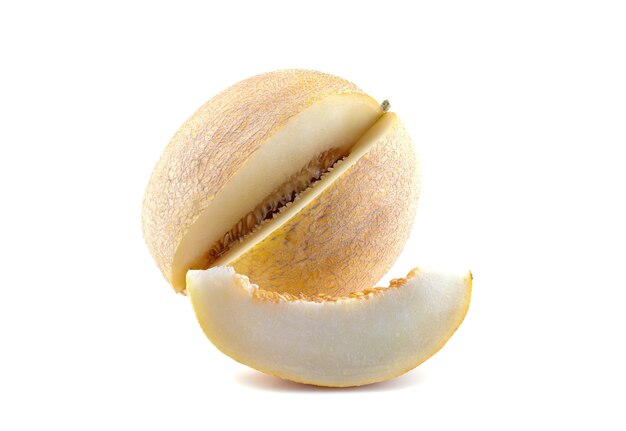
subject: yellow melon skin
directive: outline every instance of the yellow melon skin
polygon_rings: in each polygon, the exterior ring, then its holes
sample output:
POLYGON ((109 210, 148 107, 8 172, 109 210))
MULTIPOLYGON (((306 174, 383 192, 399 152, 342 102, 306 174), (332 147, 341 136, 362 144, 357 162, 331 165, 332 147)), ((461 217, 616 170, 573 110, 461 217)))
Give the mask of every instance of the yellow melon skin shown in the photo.
POLYGON ((386 122, 385 131, 361 158, 297 214, 259 243, 228 264, 241 274, 247 275, 252 283, 262 286, 266 290, 308 295, 322 293, 340 296, 373 286, 393 265, 408 238, 415 216, 420 186, 418 163, 411 141, 403 125, 395 114, 387 113, 381 121, 386 122))
POLYGON ((145 241, 161 272, 177 291, 185 290, 185 270, 179 270, 175 281, 173 277, 173 266, 174 256, 180 243, 189 229, 223 187, 258 149, 273 135, 285 126, 288 120, 317 102, 334 95, 363 94, 361 90, 353 84, 341 78, 320 72, 304 70, 282 70, 252 77, 236 84, 216 96, 200 108, 176 133, 164 151, 151 176, 144 198, 142 213, 142 224, 145 241))

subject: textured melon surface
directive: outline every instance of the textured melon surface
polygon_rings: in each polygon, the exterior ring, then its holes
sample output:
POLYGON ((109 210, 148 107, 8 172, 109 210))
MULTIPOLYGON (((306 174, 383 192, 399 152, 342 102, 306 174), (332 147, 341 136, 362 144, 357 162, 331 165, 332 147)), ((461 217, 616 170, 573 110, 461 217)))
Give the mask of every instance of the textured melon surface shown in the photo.
POLYGON ((198 320, 206 335, 220 350, 234 359, 255 369, 289 380, 323 386, 357 386, 385 380, 405 373, 429 358, 443 346, 462 322, 469 306, 472 281, 471 273, 448 273, 415 269, 404 279, 395 280, 388 289, 376 288, 350 294, 345 297, 293 295, 266 291, 250 283, 247 277, 236 273, 232 267, 216 267, 202 271, 188 271, 187 276, 187 288, 198 320))

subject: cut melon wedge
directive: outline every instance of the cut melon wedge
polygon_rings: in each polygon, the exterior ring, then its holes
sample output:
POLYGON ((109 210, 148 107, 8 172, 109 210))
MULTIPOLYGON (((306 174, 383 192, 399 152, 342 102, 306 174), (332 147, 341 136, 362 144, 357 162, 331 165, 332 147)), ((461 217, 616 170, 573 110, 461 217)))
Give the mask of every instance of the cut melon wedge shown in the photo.
POLYGON ((414 368, 438 351, 461 324, 469 307, 472 281, 471 273, 452 273, 414 269, 406 278, 392 280, 389 288, 371 288, 342 297, 333 297, 323 294, 311 296, 266 291, 251 283, 246 276, 238 274, 230 267, 215 267, 207 270, 190 270, 187 274, 187 289, 198 320, 206 335, 218 349, 239 362, 261 371, 285 379, 314 385, 340 387, 366 385, 396 377, 414 368))

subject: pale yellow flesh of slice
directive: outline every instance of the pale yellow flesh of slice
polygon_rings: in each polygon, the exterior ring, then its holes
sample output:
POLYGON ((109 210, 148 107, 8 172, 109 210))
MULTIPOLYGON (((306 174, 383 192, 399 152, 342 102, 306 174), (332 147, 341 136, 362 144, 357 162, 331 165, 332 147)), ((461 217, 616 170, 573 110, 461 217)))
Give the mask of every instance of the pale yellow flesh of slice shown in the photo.
POLYGON ((465 317, 470 302, 472 279, 471 273, 453 273, 415 269, 401 285, 386 289, 376 288, 352 294, 348 297, 326 299, 322 296, 299 299, 262 290, 229 267, 215 267, 207 270, 192 270, 187 273, 187 289, 198 320, 205 334, 219 350, 243 364, 272 375, 293 381, 323 386, 345 387, 363 385, 390 379, 411 370, 437 352, 453 334, 465 317))

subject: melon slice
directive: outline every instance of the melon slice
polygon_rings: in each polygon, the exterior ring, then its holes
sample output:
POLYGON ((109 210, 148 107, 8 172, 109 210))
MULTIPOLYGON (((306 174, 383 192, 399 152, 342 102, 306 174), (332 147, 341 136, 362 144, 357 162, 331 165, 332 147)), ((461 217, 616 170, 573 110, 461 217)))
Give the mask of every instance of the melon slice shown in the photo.
POLYGON ((315 385, 340 387, 364 385, 396 377, 414 368, 438 351, 461 324, 469 307, 472 281, 471 273, 452 273, 414 269, 405 278, 392 280, 389 288, 372 288, 352 293, 343 297, 334 297, 324 294, 313 295, 281 293, 264 290, 230 267, 216 267, 206 270, 190 270, 187 274, 187 289, 198 320, 205 334, 219 350, 236 360, 253 368, 284 379, 315 385))

